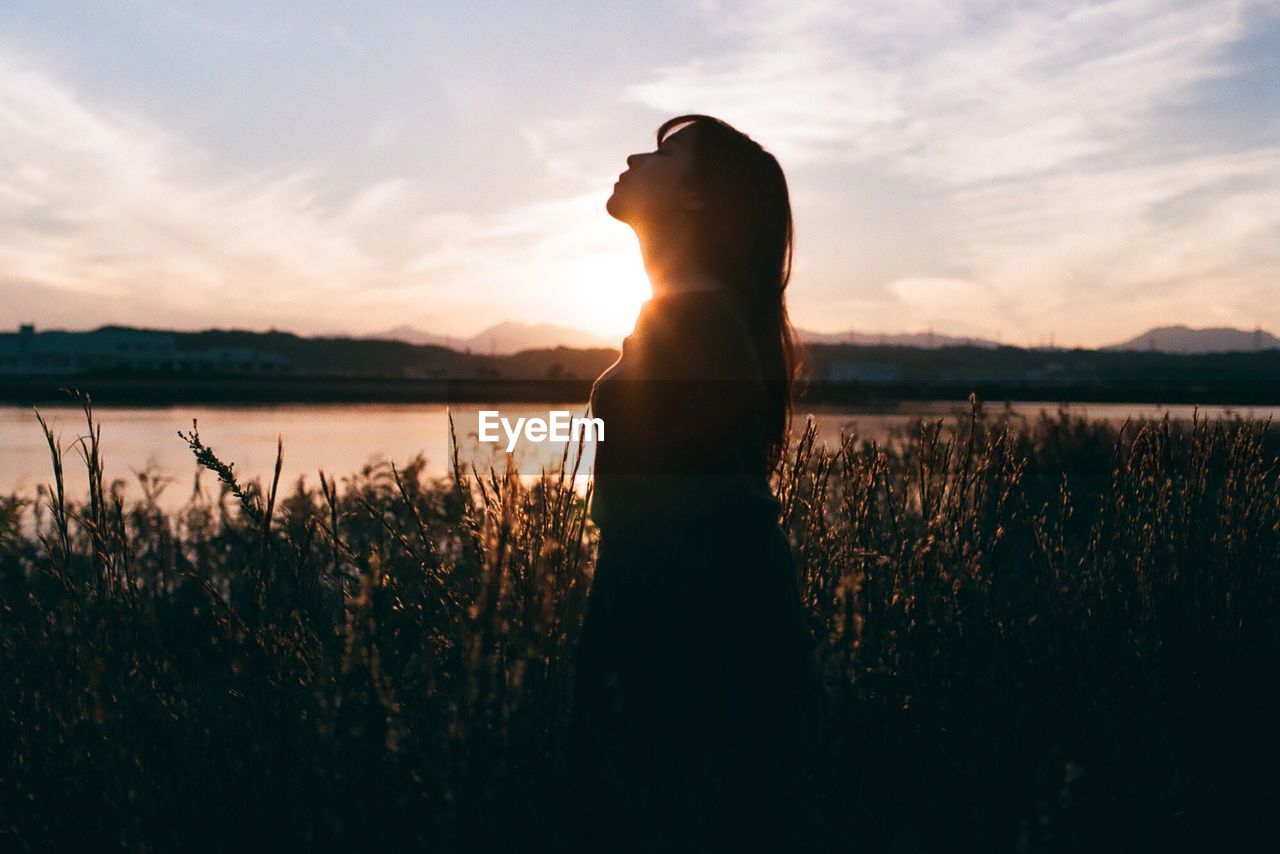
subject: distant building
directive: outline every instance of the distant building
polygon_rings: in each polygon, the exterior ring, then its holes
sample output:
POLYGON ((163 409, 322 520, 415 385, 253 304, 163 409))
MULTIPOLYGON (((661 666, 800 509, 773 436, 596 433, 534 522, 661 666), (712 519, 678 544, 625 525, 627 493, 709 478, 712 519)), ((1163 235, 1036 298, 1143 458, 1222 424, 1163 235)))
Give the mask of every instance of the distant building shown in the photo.
POLYGON ((1027 369, 1023 375, 1025 379, 1041 386, 1076 386, 1089 385, 1098 386, 1103 384, 1102 378, 1095 375, 1087 375, 1074 371, 1061 361, 1053 360, 1041 367, 1027 369))
POLYGON ((973 383, 991 386, 1008 385, 1015 385, 1023 382, 1023 378, 1003 371, 994 371, 969 368, 942 369, 939 374, 940 381, 950 383, 973 383))
POLYGON ((900 363, 854 360, 839 360, 831 363, 828 370, 828 379, 835 382, 858 382, 866 384, 889 384, 901 382, 904 377, 903 367, 900 363))

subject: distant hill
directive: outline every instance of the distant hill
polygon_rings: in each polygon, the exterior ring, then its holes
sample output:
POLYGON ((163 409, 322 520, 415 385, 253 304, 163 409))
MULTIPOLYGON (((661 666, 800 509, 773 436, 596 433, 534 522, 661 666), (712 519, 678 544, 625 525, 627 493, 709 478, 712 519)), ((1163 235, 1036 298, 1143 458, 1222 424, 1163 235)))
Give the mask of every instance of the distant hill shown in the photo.
MULTIPOLYGON (((546 323, 532 324, 505 322, 489 327, 477 334, 467 337, 438 334, 407 325, 401 325, 388 330, 372 333, 364 337, 405 342, 410 344, 443 346, 462 352, 469 351, 479 354, 509 355, 523 350, 565 347, 576 349, 588 349, 618 346, 618 341, 572 327, 546 323)), ((846 344, 862 346, 905 346, 929 349, 954 346, 998 347, 996 342, 980 338, 950 336, 931 332, 901 333, 875 333, 852 331, 827 333, 798 329, 797 333, 803 342, 818 344, 846 344)))
POLYGON ((545 323, 529 324, 514 322, 504 322, 489 327, 474 335, 467 337, 440 335, 406 325, 401 325, 389 330, 368 334, 367 338, 401 341, 409 344, 442 346, 461 352, 469 351, 476 354, 510 355, 524 350, 562 348, 587 349, 616 347, 617 342, 576 328, 545 323))
MULTIPOLYGON (((433 345, 476 354, 509 355, 525 350, 565 347, 575 349, 617 348, 619 341, 576 328, 548 323, 531 324, 505 322, 491 326, 473 336, 463 337, 437 334, 406 325, 365 336, 369 338, 399 341, 417 345, 433 345)), ((1198 329, 1180 325, 1151 328, 1126 341, 1097 348, 1101 351, 1149 351, 1186 354, 1225 352, 1246 352, 1280 348, 1280 339, 1266 331, 1219 327, 1198 329)), ((965 346, 995 349, 1001 344, 986 338, 947 335, 934 332, 888 333, 864 332, 852 330, 831 333, 797 329, 800 340, 807 344, 934 349, 965 346)))
MULTIPOLYGON (((459 352, 436 344, 413 344, 397 340, 342 337, 304 337, 281 331, 216 330, 190 332, 113 327, 84 332, 40 331, 26 324, 14 332, 0 332, 0 401, 62 400, 61 388, 72 386, 96 390, 100 401, 144 402, 189 401, 447 400, 449 395, 487 394, 546 395, 538 400, 583 400, 591 382, 619 356, 616 348, 533 348, 514 353, 459 352), (508 383, 495 392, 490 382, 508 383)), ((810 342, 805 358, 806 400, 965 399, 971 391, 986 399, 1135 401, 1280 405, 1280 346, 1259 331, 1252 341, 1271 345, 1256 352, 1165 353, 1141 345, 1110 351, 940 345, 938 335, 924 346, 810 342)))
POLYGON ((1250 331, 1227 327, 1193 328, 1181 325, 1153 328, 1127 341, 1098 348, 1103 351, 1152 351, 1189 354, 1225 352, 1249 352, 1272 349, 1280 349, 1280 339, 1262 329, 1250 331))
POLYGON ((902 333, 872 333, 851 331, 836 333, 823 333, 796 329, 801 341, 808 344, 846 344, 860 346, 883 346, 934 349, 945 347, 965 346, 997 348, 999 344, 988 339, 969 337, 955 337, 932 332, 902 333))

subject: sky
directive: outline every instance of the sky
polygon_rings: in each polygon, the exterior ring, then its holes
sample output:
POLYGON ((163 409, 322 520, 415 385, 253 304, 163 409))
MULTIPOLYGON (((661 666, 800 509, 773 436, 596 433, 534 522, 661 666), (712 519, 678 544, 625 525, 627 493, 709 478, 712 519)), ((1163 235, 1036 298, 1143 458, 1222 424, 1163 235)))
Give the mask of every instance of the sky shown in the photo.
POLYGON ((787 301, 795 325, 815 331, 913 332, 980 336, 1018 345, 1100 346, 1162 324, 1280 329, 1280 0, 1057 2, 706 0, 616 2, 189 2, 43 0, 0 3, 0 301, 5 327, 89 328, 108 323, 183 329, 216 327, 360 335, 406 324, 442 334, 469 335, 500 321, 552 322, 622 338, 649 292, 633 233, 603 210, 627 154, 653 149, 656 126, 672 115, 696 111, 723 117, 776 154, 788 177, 796 226, 795 263, 787 301))

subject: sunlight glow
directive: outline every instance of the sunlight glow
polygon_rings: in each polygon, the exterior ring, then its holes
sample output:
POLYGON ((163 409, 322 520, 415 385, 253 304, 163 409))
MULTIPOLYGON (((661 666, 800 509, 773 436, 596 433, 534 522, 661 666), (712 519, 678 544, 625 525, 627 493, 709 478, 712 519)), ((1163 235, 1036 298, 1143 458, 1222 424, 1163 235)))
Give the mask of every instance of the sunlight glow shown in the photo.
POLYGON ((565 321, 601 336, 622 338, 631 331, 642 303, 650 297, 650 287, 637 251, 632 249, 624 252, 591 254, 572 262, 568 282, 572 304, 568 310, 573 316, 565 321))

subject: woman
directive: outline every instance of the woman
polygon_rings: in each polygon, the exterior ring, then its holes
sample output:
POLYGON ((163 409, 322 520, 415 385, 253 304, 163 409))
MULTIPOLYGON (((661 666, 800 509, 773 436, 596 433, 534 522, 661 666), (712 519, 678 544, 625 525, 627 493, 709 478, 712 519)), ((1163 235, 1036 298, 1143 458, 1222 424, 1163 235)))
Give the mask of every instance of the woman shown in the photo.
POLYGON ((787 834, 787 735, 816 679, 813 638, 798 591, 794 566, 769 481, 789 426, 791 386, 796 368, 784 297, 790 266, 792 225, 786 181, 776 160, 750 138, 718 119, 686 114, 660 126, 656 151, 631 155, 605 207, 635 231, 653 290, 616 362, 597 379, 591 394, 592 413, 605 422, 605 440, 597 445, 591 515, 601 533, 593 587, 578 647, 575 711, 576 762, 589 847, 604 851, 626 839, 639 845, 676 842, 701 849, 763 843, 765 833, 787 834))

